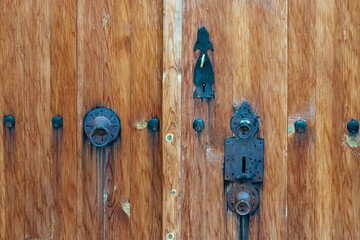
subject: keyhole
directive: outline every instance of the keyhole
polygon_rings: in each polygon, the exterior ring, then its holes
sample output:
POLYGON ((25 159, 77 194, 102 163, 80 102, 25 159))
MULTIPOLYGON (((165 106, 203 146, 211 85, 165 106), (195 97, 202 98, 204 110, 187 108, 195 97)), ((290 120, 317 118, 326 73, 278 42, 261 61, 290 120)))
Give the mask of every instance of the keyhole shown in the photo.
POLYGON ((203 90, 204 93, 205 91, 206 84, 204 83, 202 84, 203 90))
POLYGON ((245 173, 246 163, 246 158, 244 155, 242 158, 242 173, 245 173))

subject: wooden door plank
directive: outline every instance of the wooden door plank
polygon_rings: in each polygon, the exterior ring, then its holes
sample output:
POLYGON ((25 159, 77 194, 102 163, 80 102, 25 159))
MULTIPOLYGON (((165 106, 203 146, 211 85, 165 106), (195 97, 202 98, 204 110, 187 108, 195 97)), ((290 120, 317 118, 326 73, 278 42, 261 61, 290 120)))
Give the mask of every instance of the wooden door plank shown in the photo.
POLYGON ((340 7, 342 3, 337 1, 316 1, 316 42, 315 46, 316 62, 316 174, 316 189, 315 220, 315 239, 341 239, 344 237, 343 233, 344 213, 342 196, 343 194, 343 170, 341 141, 342 133, 342 115, 344 107, 343 102, 343 78, 342 74, 343 68, 341 61, 342 54, 341 43, 343 36, 343 30, 341 24, 340 7))
POLYGON ((162 48, 163 40, 162 35, 163 31, 162 26, 162 1, 154 1, 150 0, 142 1, 131 1, 131 114, 131 220, 131 239, 160 239, 162 227, 161 221, 162 211, 161 166, 159 132, 151 132, 146 128, 137 127, 139 123, 146 122, 153 117, 161 118, 161 84, 162 74, 161 70, 162 62, 162 48))
POLYGON ((51 6, 49 10, 51 15, 50 46, 51 88, 51 101, 50 118, 59 115, 63 118, 63 127, 59 128, 53 128, 51 132, 51 149, 50 162, 51 186, 53 197, 51 204, 51 213, 52 223, 50 231, 54 239, 76 239, 76 136, 76 57, 76 1, 72 0, 63 0, 61 1, 52 1, 51 6))
POLYGON ((181 180, 176 194, 181 202, 181 227, 180 238, 187 239, 201 239, 205 237, 205 227, 206 223, 204 219, 206 212, 204 196, 206 188, 206 178, 204 165, 206 154, 205 156, 206 139, 208 126, 206 101, 202 101, 193 97, 194 86, 193 81, 194 67, 199 55, 199 51, 194 53, 194 45, 197 39, 198 28, 205 26, 206 12, 206 1, 189 1, 183 1, 182 23, 181 50, 181 67, 182 71, 181 96, 181 169, 181 180), (193 123, 196 118, 202 119, 205 123, 205 128, 200 135, 193 128, 193 123), (205 111, 202 107, 204 103, 205 111))
POLYGON ((341 12, 342 28, 343 32, 342 39, 342 52, 343 59, 342 64, 343 68, 343 72, 342 76, 344 85, 343 90, 343 104, 344 114, 342 126, 343 138, 342 142, 343 148, 343 155, 342 159, 344 171, 344 181, 342 186, 343 190, 344 230, 343 239, 360 239, 360 224, 359 220, 360 214, 360 168, 359 164, 360 154, 360 149, 359 144, 360 140, 359 133, 355 136, 349 136, 346 127, 347 122, 353 119, 360 121, 360 100, 359 96, 360 90, 360 67, 360 35, 359 31, 360 23, 360 1, 348 0, 342 2, 341 12))
POLYGON ((283 0, 277 0, 275 1, 259 1, 259 15, 260 27, 259 31, 260 39, 259 51, 261 55, 260 62, 260 124, 264 130, 263 135, 265 143, 264 162, 264 176, 263 193, 260 197, 260 239, 285 239, 287 236, 287 211, 286 207, 287 169, 287 1, 283 0))
POLYGON ((52 236, 51 228, 55 222, 51 215, 50 206, 52 200, 50 170, 50 163, 49 159, 50 153, 51 126, 50 107, 50 43, 49 35, 50 31, 50 8, 49 1, 33 0, 24 2, 23 16, 22 19, 24 43, 24 66, 25 70, 24 103, 24 118, 27 119, 24 133, 26 142, 25 145, 26 152, 25 169, 25 176, 26 180, 25 189, 25 238, 33 238, 44 239, 52 236))
POLYGON ((79 0, 77 3, 77 68, 77 163, 77 227, 78 231, 77 236, 80 239, 103 239, 104 233, 104 203, 103 198, 104 176, 104 163, 105 159, 104 155, 103 148, 97 148, 93 146, 83 132, 83 126, 84 116, 92 109, 103 104, 103 31, 102 27, 103 23, 103 0, 90 1, 84 0, 79 0))
POLYGON ((203 239, 224 239, 226 236, 226 198, 224 186, 223 171, 225 138, 232 136, 232 132, 230 129, 230 122, 232 113, 233 97, 233 73, 234 67, 233 62, 234 58, 233 51, 234 42, 233 27, 232 1, 228 0, 220 1, 213 0, 207 2, 207 7, 206 26, 210 33, 210 39, 214 47, 213 60, 212 64, 214 69, 215 82, 213 87, 215 92, 215 99, 206 102, 207 126, 207 136, 205 148, 206 157, 205 168, 206 179, 205 186, 206 186, 205 203, 206 215, 204 216, 206 220, 206 225, 205 234, 203 239))
POLYGON ((288 180, 287 184, 288 196, 288 206, 287 210, 288 218, 288 239, 314 239, 315 183, 315 79, 315 67, 316 63, 315 54, 315 41, 316 33, 315 24, 316 20, 315 9, 316 5, 314 1, 309 1, 293 0, 289 2, 288 65, 288 156, 288 180), (307 124, 307 130, 303 133, 296 132, 294 128, 294 123, 299 120, 304 120, 307 124))
POLYGON ((2 142, 0 145, 0 239, 24 239, 25 234, 24 225, 24 205, 25 201, 24 196, 24 158, 25 154, 24 147, 24 101, 24 76, 23 45, 21 23, 21 16, 23 8, 21 1, 1 1, 0 5, 0 16, 2 24, 0 24, 0 46, 1 50, 0 59, 0 67, 2 71, 0 75, 0 119, 1 123, 0 132, 0 138, 2 142), (3 119, 5 115, 11 115, 15 117, 15 127, 10 129, 6 128, 3 123, 3 119))
POLYGON ((163 209, 162 228, 163 230, 161 238, 163 239, 181 238, 181 204, 179 198, 184 193, 177 193, 178 189, 182 190, 180 182, 181 174, 181 127, 181 97, 182 81, 187 81, 182 79, 182 71, 181 48, 180 48, 182 36, 182 0, 171 0, 164 1, 163 10, 163 64, 162 91, 162 120, 161 131, 162 153, 162 169, 163 179, 162 184, 163 196, 162 201, 163 209))
POLYGON ((130 166, 131 162, 130 139, 131 128, 130 119, 131 106, 130 101, 131 90, 130 73, 131 69, 130 60, 131 56, 130 39, 130 0, 121 1, 109 0, 105 1, 103 21, 104 37, 104 104, 118 114, 121 122, 121 137, 118 139, 106 149, 106 171, 104 193, 106 197, 105 202, 105 239, 130 239, 130 166))
MULTIPOLYGON (((261 68, 259 63, 261 54, 259 48, 259 41, 261 36, 259 36, 260 29, 259 12, 259 1, 233 1, 232 13, 233 15, 233 30, 234 34, 233 39, 233 61, 234 69, 233 92, 233 104, 236 109, 241 105, 243 101, 247 101, 250 105, 255 114, 261 118, 260 113, 260 78, 259 76, 261 68)), ((238 239, 239 229, 239 218, 232 211, 228 211, 228 218, 227 225, 228 239, 238 239)), ((249 239, 259 239, 260 226, 259 208, 249 217, 249 239)), ((265 128, 260 124, 258 136, 262 138, 262 133, 261 129, 265 128)), ((260 186, 259 190, 259 194, 262 194, 262 189, 260 186)), ((262 204, 260 200, 260 205, 262 204)))

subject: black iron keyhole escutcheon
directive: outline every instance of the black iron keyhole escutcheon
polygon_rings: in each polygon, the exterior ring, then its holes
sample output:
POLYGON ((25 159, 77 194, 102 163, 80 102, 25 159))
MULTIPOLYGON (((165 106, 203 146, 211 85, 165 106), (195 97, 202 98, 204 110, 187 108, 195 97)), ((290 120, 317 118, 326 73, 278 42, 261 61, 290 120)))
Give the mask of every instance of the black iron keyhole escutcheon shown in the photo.
POLYGON ((98 147, 102 147, 113 141, 117 138, 120 133, 120 122, 119 118, 112 110, 105 108, 96 108, 88 113, 85 117, 84 124, 84 131, 86 135, 90 140, 92 144, 98 147))
POLYGON ((198 29, 198 33, 197 40, 194 47, 194 52, 200 49, 200 54, 194 68, 194 84, 197 86, 193 94, 193 98, 214 98, 215 94, 211 86, 214 84, 214 73, 212 65, 209 57, 206 50, 211 49, 209 50, 213 51, 213 46, 209 40, 209 33, 205 27, 198 29))

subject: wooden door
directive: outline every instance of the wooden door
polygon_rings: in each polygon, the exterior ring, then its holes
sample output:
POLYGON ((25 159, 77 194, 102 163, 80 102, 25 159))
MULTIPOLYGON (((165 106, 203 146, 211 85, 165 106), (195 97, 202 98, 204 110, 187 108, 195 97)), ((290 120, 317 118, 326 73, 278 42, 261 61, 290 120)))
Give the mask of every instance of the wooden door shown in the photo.
POLYGON ((348 133, 347 122, 360 119, 360 69, 360 2, 356 0, 331 1, 317 0, 168 0, 164 1, 144 0, 2 0, 0 4, 0 82, 0 110, 2 118, 9 115, 15 117, 15 125, 9 128, 5 124, 0 130, 0 239, 241 239, 240 217, 227 207, 226 196, 233 183, 224 182, 223 171, 225 139, 233 136, 230 126, 231 117, 243 101, 247 101, 259 119, 260 127, 256 137, 264 139, 264 183, 255 185, 260 195, 260 206, 249 217, 249 239, 360 239, 360 196, 359 135, 348 133), (198 28, 204 26, 209 31, 214 50, 210 55, 215 77, 215 99, 193 99, 194 85, 193 81, 194 67, 200 53, 194 51, 198 28), (121 134, 115 141, 100 149, 92 145, 82 129, 85 114, 98 107, 111 108, 121 119, 121 134), (145 126, 152 117, 160 120, 160 130, 153 131, 145 126), (193 128, 194 119, 203 119, 206 127, 199 135, 193 128), (308 127, 303 134, 295 131, 294 122, 305 120, 308 127), (51 119, 57 115, 63 118, 63 126, 55 129, 51 119))

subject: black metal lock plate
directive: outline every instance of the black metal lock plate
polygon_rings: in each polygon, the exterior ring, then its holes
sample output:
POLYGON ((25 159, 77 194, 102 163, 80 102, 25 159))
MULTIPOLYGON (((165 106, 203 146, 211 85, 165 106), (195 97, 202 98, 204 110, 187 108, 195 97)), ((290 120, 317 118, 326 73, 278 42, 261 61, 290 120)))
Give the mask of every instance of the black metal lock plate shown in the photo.
POLYGON ((244 102, 237 113, 232 118, 231 123, 231 127, 236 136, 225 140, 225 153, 224 174, 224 178, 226 181, 263 182, 264 156, 264 141, 261 139, 254 139, 254 136, 258 130, 259 124, 256 115, 252 112, 250 107, 247 102, 244 102))
POLYGON ((213 46, 209 40, 209 34, 205 27, 202 27, 198 32, 197 40, 194 47, 194 51, 200 50, 200 54, 195 66, 194 71, 194 84, 197 86, 193 94, 194 98, 214 98, 215 96, 213 89, 212 91, 212 86, 214 83, 214 73, 212 65, 209 57, 207 53, 207 49, 213 50, 213 46))

